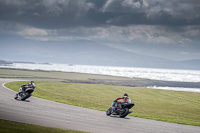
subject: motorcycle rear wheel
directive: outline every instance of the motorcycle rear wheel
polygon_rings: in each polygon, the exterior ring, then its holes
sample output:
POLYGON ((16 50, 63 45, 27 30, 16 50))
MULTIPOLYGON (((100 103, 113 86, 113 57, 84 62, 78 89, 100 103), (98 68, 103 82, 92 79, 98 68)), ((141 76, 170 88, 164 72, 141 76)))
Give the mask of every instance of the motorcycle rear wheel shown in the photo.
POLYGON ((123 113, 121 113, 118 115, 122 118, 125 118, 129 113, 129 109, 128 108, 124 108, 124 109, 123 113))
POLYGON ((23 101, 30 97, 31 95, 28 93, 27 93, 20 99, 23 101))

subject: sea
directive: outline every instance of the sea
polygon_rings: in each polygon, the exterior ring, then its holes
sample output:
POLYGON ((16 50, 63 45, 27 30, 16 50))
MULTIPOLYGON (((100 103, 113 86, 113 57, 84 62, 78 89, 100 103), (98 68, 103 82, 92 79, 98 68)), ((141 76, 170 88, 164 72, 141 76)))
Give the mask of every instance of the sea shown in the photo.
MULTIPOLYGON (((189 70, 169 69, 148 68, 127 67, 104 66, 83 65, 62 64, 52 64, 28 63, 12 63, 14 64, 0 66, 0 68, 12 68, 19 69, 38 70, 53 71, 72 72, 79 73, 96 74, 103 75, 116 76, 132 78, 140 78, 156 80, 169 81, 195 83, 200 83, 200 71, 198 70, 189 70)), ((149 86, 146 88, 161 89, 179 91, 181 91, 200 92, 200 88, 189 88, 179 87, 153 86, 149 86)))

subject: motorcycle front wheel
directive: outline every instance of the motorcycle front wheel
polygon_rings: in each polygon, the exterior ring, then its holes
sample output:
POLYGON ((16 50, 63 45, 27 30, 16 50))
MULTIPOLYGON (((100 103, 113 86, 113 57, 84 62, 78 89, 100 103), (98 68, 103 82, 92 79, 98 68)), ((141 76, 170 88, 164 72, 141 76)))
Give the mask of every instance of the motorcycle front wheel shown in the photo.
POLYGON ((107 110, 106 115, 109 116, 111 115, 112 107, 111 107, 107 110))
POLYGON ((18 97, 18 94, 16 94, 14 98, 15 99, 19 98, 18 97))

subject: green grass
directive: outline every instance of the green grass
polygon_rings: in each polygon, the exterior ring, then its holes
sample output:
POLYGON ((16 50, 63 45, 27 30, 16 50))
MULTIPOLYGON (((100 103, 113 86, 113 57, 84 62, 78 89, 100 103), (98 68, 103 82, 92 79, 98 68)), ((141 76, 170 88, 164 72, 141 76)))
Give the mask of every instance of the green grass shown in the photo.
POLYGON ((0 120, 0 133, 83 133, 85 132, 71 130, 63 129, 54 128, 39 126, 35 125, 27 124, 16 122, 9 121, 5 120, 0 120))
MULTIPOLYGON (((53 101, 63 103, 96 110, 106 111, 111 105, 114 99, 121 96, 125 93, 128 93, 132 101, 136 105, 132 108, 133 113, 129 115, 133 116, 150 119, 170 122, 191 125, 200 126, 200 93, 187 92, 175 91, 164 90, 152 89, 133 87, 127 87, 106 85, 94 84, 67 83, 59 82, 40 81, 36 81, 36 88, 33 94, 33 96, 53 101)), ((11 82, 6 84, 7 87, 17 91, 21 85, 28 82, 21 81, 19 82, 11 82)))

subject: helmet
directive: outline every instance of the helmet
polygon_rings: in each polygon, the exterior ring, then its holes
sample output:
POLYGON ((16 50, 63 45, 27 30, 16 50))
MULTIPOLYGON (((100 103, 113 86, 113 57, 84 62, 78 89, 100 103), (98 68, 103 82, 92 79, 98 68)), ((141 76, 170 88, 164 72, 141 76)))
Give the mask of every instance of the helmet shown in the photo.
POLYGON ((31 84, 35 82, 33 81, 30 82, 31 84))
POLYGON ((125 92, 124 97, 128 97, 128 94, 126 93, 125 92))

